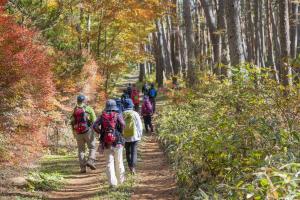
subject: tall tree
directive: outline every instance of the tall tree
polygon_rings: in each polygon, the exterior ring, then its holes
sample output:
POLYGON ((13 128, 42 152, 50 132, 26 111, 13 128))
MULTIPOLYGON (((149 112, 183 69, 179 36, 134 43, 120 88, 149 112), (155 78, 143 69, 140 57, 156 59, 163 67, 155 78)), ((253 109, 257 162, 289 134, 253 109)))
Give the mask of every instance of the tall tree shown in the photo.
POLYGON ((244 62, 245 60, 245 56, 244 56, 242 40, 241 33, 240 11, 240 0, 225 0, 226 4, 226 8, 227 26, 227 32, 229 44, 231 65, 236 66, 244 62))
POLYGON ((179 38, 180 36, 178 23, 177 8, 177 0, 172 0, 173 5, 172 6, 171 10, 172 12, 171 23, 172 31, 170 36, 171 48, 171 57, 174 73, 174 75, 179 75, 180 71, 180 55, 179 51, 180 47, 179 42, 180 42, 179 38))
POLYGON ((213 11, 213 5, 212 1, 206 0, 200 0, 205 14, 209 30, 211 43, 213 51, 213 61, 214 61, 216 66, 215 66, 213 71, 217 73, 218 74, 220 73, 220 69, 219 71, 218 66, 221 62, 221 42, 222 42, 221 38, 221 34, 217 31, 218 29, 217 23, 217 19, 213 11))
POLYGON ((280 0, 279 2, 278 0, 279 14, 279 34, 281 49, 279 72, 280 72, 280 79, 283 85, 286 86, 292 84, 291 79, 291 69, 289 60, 290 54, 290 34, 289 13, 289 1, 287 0, 280 0))
POLYGON ((187 82, 189 87, 193 87, 197 83, 197 79, 195 61, 194 41, 193 26, 191 12, 191 4, 190 0, 183 0, 183 14, 186 32, 187 55, 188 61, 188 65, 187 82))

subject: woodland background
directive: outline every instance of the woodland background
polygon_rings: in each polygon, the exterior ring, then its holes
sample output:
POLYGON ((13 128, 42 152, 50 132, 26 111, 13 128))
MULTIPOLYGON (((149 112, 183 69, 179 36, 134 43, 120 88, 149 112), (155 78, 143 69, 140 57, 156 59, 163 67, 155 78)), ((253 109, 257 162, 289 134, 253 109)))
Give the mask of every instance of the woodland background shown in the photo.
POLYGON ((182 198, 259 199, 296 199, 300 197, 299 184, 299 100, 299 2, 290 0, 88 0, 12 0, 2 1, 0 13, 0 118, 0 155, 1 166, 16 166, 20 163, 29 163, 38 154, 44 154, 45 150, 57 145, 66 145, 65 142, 57 141, 58 136, 67 137, 64 141, 71 141, 71 134, 68 127, 68 116, 72 108, 74 98, 78 92, 89 92, 85 87, 87 79, 91 76, 98 81, 93 90, 97 91, 97 96, 92 102, 99 107, 113 92, 113 86, 119 76, 138 66, 140 82, 147 81, 156 81, 161 93, 169 102, 168 106, 161 109, 157 130, 161 141, 169 155, 173 166, 176 170, 179 189, 182 198), (172 89, 172 81, 177 80, 180 86, 180 91, 172 89))

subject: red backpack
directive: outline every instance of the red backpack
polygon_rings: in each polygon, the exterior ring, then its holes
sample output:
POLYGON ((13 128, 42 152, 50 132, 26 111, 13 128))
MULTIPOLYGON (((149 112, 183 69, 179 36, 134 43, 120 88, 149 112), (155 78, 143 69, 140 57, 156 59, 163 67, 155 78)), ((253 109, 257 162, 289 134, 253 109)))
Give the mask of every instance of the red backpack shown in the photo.
POLYGON ((131 94, 131 98, 134 104, 139 104, 139 91, 137 89, 133 89, 131 94))
POLYGON ((85 107, 82 107, 76 106, 74 110, 73 116, 75 121, 74 122, 74 128, 77 133, 77 134, 81 134, 85 133, 90 129, 91 123, 88 118, 88 114, 85 110, 85 107))
POLYGON ((102 121, 101 128, 104 132, 104 143, 109 145, 113 144, 116 140, 115 129, 116 129, 118 113, 114 112, 106 113, 108 112, 103 112, 102 115, 102 121))

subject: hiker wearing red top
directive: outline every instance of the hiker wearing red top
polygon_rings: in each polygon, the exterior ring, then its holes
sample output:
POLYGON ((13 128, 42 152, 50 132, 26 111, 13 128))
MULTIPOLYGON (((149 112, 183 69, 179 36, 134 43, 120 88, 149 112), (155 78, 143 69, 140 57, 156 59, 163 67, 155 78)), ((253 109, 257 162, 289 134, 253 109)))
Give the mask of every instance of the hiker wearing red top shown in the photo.
POLYGON ((144 96, 143 104, 142 105, 142 109, 141 113, 143 117, 145 126, 145 129, 148 134, 149 131, 149 126, 152 133, 154 132, 152 121, 153 109, 153 108, 148 96, 144 96))
POLYGON ((125 141, 122 135, 123 130, 125 126, 124 120, 121 114, 118 114, 118 110, 119 110, 115 101, 111 99, 106 102, 106 106, 105 110, 101 115, 96 121, 93 126, 95 131, 100 134, 100 145, 99 147, 100 153, 104 153, 105 157, 107 161, 107 168, 106 172, 110 186, 113 187, 123 183, 125 179, 125 170, 123 162, 123 146, 125 141))
POLYGON ((139 91, 134 83, 132 89, 131 94, 131 98, 133 102, 134 106, 134 109, 137 113, 139 110, 139 106, 140 100, 139 91))

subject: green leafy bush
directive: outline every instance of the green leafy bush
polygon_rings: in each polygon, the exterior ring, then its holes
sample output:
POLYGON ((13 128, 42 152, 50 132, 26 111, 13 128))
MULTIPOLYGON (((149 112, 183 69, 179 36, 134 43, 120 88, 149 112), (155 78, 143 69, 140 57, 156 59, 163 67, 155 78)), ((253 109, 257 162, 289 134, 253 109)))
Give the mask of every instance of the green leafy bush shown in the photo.
POLYGON ((290 89, 289 93, 271 80, 265 77, 260 77, 259 84, 256 75, 250 72, 245 81, 244 75, 236 75, 234 85, 226 80, 222 82, 208 76, 202 77, 200 86, 192 91, 188 90, 172 93, 170 105, 163 107, 157 121, 160 140, 164 144, 177 171, 177 178, 182 199, 205 199, 209 197, 217 199, 264 199, 270 195, 270 191, 279 197, 295 195, 299 198, 299 182, 297 173, 289 167, 281 167, 284 165, 288 166, 299 161, 299 114, 300 96, 297 89, 290 89), (273 184, 267 184, 261 173, 265 169, 273 184), (283 178, 283 174, 288 174, 289 179, 289 183, 283 178))

